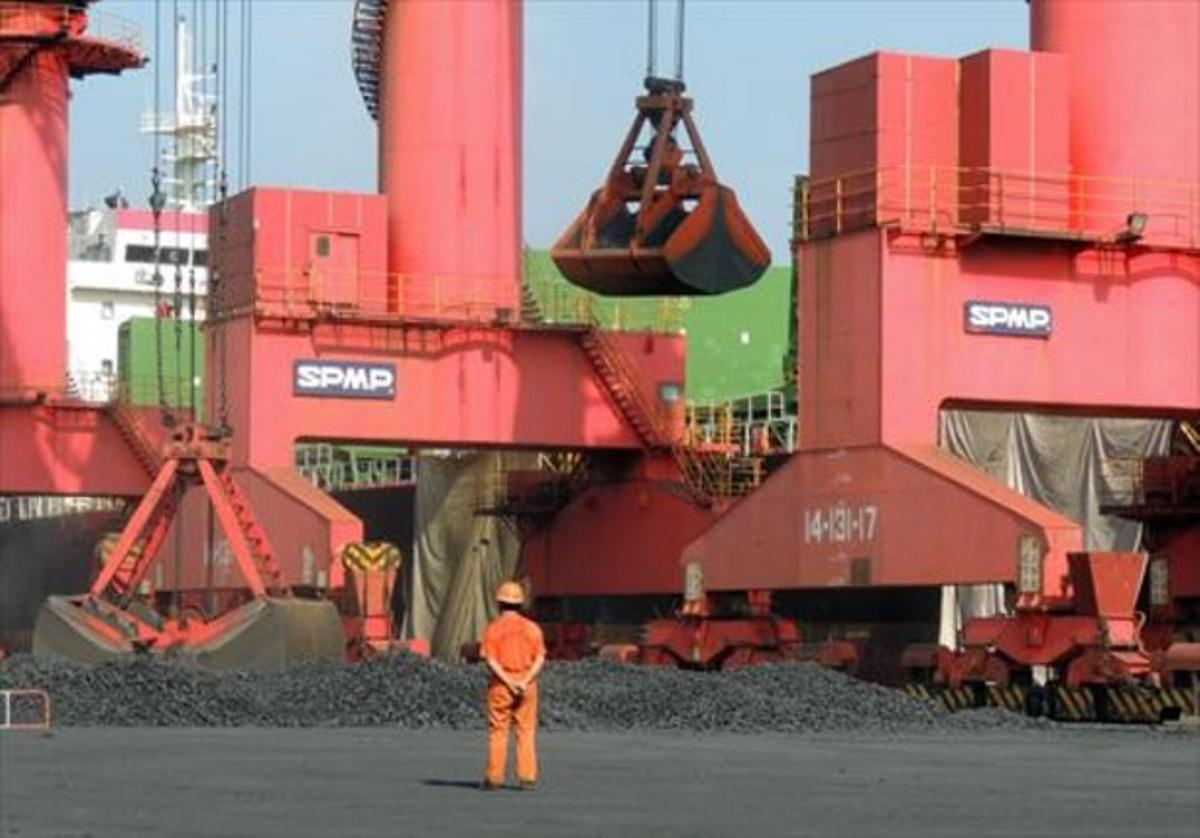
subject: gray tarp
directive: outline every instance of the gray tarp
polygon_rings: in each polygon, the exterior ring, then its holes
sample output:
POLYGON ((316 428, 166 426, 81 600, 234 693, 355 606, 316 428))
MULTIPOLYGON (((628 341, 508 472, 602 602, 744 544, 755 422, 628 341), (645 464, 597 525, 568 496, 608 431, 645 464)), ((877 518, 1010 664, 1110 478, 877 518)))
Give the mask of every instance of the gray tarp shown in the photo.
POLYGON ((500 582, 513 577, 519 556, 519 544, 513 532, 494 516, 477 514, 478 510, 494 505, 503 485, 504 469, 525 455, 490 452, 472 452, 445 456, 423 456, 418 463, 414 535, 415 555, 406 577, 408 611, 403 635, 429 639, 434 655, 446 661, 458 661, 461 644, 477 640, 488 620, 494 616, 493 592, 500 582))
MULTIPOLYGON (((940 447, 973 464, 1011 488, 1082 524, 1087 550, 1132 550, 1140 547, 1141 527, 1138 523, 1099 514, 1103 497, 1122 494, 1128 473, 1113 463, 1168 453, 1173 423, 1167 420, 1124 419, 963 410, 943 410, 940 417, 940 447)), ((957 631, 965 618, 1000 613, 1004 607, 1001 585, 945 587, 940 638, 943 645, 954 646, 957 631)))

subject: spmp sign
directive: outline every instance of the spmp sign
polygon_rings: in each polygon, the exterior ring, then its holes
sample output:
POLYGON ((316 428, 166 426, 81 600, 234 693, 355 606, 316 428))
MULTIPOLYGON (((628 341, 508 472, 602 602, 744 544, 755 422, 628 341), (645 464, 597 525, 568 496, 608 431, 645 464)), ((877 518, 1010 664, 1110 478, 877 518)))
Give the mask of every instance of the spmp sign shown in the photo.
POLYGON ((396 373, 394 365, 386 364, 307 360, 299 360, 294 362, 294 395, 303 396, 375 399, 393 399, 396 394, 396 373))
POLYGON ((964 328, 968 333, 993 334, 1033 337, 1047 337, 1051 334, 1053 325, 1052 313, 1050 307, 1044 305, 979 301, 969 301, 964 304, 964 328))

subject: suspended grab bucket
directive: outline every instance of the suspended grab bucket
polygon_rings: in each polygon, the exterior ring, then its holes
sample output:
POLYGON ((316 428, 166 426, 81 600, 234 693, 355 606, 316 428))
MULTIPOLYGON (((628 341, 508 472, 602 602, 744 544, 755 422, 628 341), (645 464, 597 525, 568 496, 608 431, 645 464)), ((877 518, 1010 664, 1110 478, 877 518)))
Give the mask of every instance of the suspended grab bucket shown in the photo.
POLYGON ((587 206, 550 250, 553 261, 569 282, 596 293, 615 296, 684 296, 721 294, 749 286, 759 279, 770 264, 770 252, 740 208, 733 190, 720 184, 691 116, 692 100, 683 96, 684 84, 676 80, 647 79, 647 94, 637 98, 638 113, 603 186, 593 194, 587 206), (640 135, 648 124, 652 141, 643 153, 644 163, 632 160, 640 135), (681 124, 691 144, 692 160, 675 136, 681 124))

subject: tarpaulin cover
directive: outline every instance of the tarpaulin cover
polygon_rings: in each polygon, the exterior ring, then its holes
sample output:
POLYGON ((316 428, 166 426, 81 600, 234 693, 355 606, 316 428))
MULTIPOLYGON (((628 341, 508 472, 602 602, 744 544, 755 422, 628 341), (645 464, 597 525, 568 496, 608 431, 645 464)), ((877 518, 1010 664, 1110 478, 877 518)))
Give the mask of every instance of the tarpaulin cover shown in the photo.
POLYGON ((495 616, 494 592, 499 583, 514 576, 519 556, 519 542, 514 532, 493 515, 479 515, 477 511, 495 506, 504 486, 504 469, 532 455, 494 452, 474 452, 443 457, 426 455, 419 460, 414 529, 414 561, 410 563, 407 578, 409 608, 404 636, 429 639, 434 656, 447 661, 458 661, 462 643, 477 641, 488 621, 495 616))
MULTIPOLYGON (((1141 544, 1141 524, 1101 514, 1099 508, 1105 498, 1123 495, 1128 489, 1129 472, 1121 463, 1169 452, 1173 423, 1168 420, 1101 418, 953 409, 941 411, 939 437, 942 448, 970 462, 1009 487, 1082 524, 1085 547, 1092 550, 1136 550, 1141 544)), ((1000 585, 953 586, 943 591, 942 643, 952 646, 955 631, 967 617, 993 615, 1004 610, 1003 593, 1000 585)))

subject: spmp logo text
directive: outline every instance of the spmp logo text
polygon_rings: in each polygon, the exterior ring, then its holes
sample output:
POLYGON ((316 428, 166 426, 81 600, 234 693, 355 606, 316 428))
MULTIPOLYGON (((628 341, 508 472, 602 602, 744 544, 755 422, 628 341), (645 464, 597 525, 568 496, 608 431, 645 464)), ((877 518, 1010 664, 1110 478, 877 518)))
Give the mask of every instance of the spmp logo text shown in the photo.
POLYGON ((303 396, 378 399, 393 399, 396 394, 396 373, 394 365, 382 364, 328 361, 303 360, 294 362, 294 395, 303 396))
POLYGON ((1006 335, 1045 338, 1051 334, 1053 326, 1052 312, 1048 306, 1031 304, 978 301, 969 301, 964 304, 964 328, 969 333, 1006 335))

